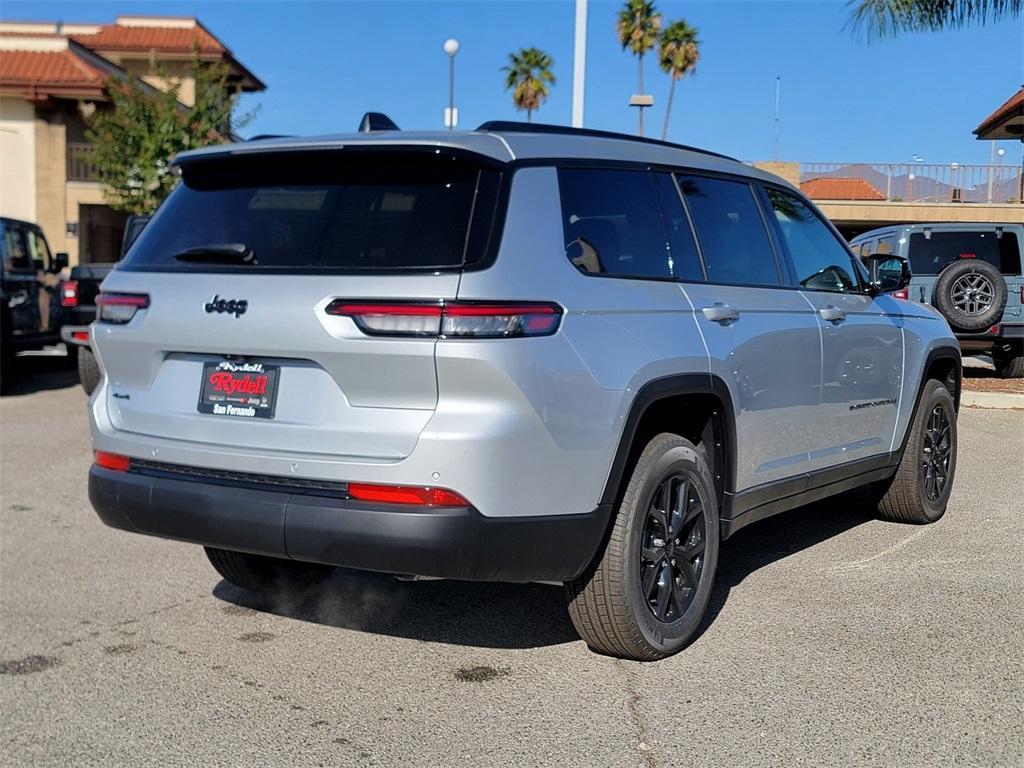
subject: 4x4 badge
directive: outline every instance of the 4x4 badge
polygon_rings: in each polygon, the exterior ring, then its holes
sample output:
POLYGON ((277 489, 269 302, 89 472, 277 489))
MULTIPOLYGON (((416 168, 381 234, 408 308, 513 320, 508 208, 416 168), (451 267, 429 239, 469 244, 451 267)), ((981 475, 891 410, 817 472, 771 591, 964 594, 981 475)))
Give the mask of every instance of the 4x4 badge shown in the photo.
POLYGON ((215 294, 213 298, 205 304, 205 311, 208 313, 227 313, 232 314, 237 318, 247 311, 248 304, 247 300, 226 300, 221 298, 215 294))

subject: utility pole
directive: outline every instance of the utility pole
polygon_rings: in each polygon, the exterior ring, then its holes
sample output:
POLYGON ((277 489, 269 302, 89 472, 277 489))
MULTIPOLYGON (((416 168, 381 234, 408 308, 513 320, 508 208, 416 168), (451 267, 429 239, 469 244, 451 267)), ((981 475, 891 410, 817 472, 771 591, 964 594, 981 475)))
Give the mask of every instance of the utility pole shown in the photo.
POLYGON ((572 105, 572 127, 583 127, 584 115, 585 72, 587 25, 587 0, 576 0, 575 7, 575 32, 572 105))

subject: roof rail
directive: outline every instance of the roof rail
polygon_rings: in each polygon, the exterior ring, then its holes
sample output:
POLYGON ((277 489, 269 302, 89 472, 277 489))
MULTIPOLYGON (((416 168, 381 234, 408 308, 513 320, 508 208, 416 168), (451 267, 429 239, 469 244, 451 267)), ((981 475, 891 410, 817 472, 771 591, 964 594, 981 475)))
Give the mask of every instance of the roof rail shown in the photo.
POLYGON ((259 134, 248 138, 244 140, 247 142, 272 139, 288 138, 292 138, 292 135, 276 134, 259 134))
POLYGON ((642 137, 616 132, 549 124, 529 123, 514 121, 488 121, 481 124, 476 130, 482 132, 509 133, 529 133, 552 134, 622 140, 632 141, 690 151, 740 162, 735 158, 712 151, 686 145, 650 138, 642 137))

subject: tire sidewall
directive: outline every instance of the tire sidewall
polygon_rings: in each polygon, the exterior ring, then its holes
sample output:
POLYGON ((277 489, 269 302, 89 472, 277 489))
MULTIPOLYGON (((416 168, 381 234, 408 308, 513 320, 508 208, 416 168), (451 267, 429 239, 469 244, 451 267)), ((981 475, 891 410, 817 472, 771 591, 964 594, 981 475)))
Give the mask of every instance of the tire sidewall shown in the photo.
POLYGON ((958 448, 957 415, 953 398, 948 389, 939 382, 933 380, 927 387, 918 410, 913 445, 907 447, 913 449, 912 459, 915 463, 915 475, 919 498, 923 510, 931 522, 943 517, 954 485, 958 448), (950 426, 951 451, 946 484, 938 500, 929 499, 925 488, 923 472, 920 465, 928 422, 935 407, 941 404, 945 410, 950 426))
POLYGON ((636 625, 647 643, 661 653, 672 653, 685 646, 699 626, 705 612, 713 588, 720 543, 720 533, 717 504, 712 477, 705 460, 697 451, 685 446, 677 445, 664 452, 647 470, 642 478, 633 477, 631 484, 637 483, 636 492, 631 494, 633 502, 628 512, 626 548, 622 558, 628 603, 636 625), (704 562, 696 596, 680 620, 666 624, 657 620, 650 611, 641 593, 639 570, 641 543, 648 508, 661 481, 674 474, 682 474, 695 484, 702 501, 706 535, 704 562))

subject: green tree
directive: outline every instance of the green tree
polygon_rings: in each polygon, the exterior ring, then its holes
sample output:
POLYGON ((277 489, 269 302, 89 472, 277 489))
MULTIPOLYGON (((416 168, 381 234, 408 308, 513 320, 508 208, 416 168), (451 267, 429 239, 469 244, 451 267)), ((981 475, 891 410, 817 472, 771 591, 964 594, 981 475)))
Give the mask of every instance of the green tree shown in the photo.
POLYGON ((849 0, 848 5, 852 11, 847 25, 864 31, 869 39, 887 37, 903 32, 934 31, 996 21, 1019 16, 1024 8, 1024 0, 849 0))
POLYGON ((700 41, 697 39, 698 29, 689 25, 683 19, 669 24, 661 35, 659 49, 659 64, 662 70, 670 76, 670 88, 661 139, 665 140, 667 136, 676 82, 689 74, 694 76, 700 55, 699 50, 700 41))
POLYGON ((107 85, 112 107, 97 110, 86 119, 87 126, 86 137, 93 148, 92 158, 103 184, 107 201, 114 209, 137 214, 151 213, 170 194, 177 176, 169 163, 181 151, 229 141, 233 127, 240 127, 252 119, 251 113, 232 120, 239 92, 228 82, 228 67, 222 63, 201 62, 196 55, 188 70, 195 83, 195 98, 192 107, 180 102, 181 80, 170 76, 160 63, 156 62, 155 71, 168 85, 166 92, 143 86, 134 78, 126 79, 112 78, 107 85))
MULTIPOLYGON (((663 16, 656 10, 652 0, 628 0, 619 12, 616 29, 623 51, 628 50, 638 57, 638 93, 643 94, 643 55, 653 48, 657 42, 663 16)), ((638 108, 639 118, 638 127, 639 135, 643 136, 643 108, 638 108)))
POLYGON ((527 121, 532 123, 532 112, 540 107, 550 94, 550 86, 555 84, 556 80, 551 70, 554 65, 553 58, 542 50, 532 47, 509 54, 509 65, 501 69, 506 73, 505 84, 505 91, 512 90, 512 96, 516 109, 527 111, 527 121))

